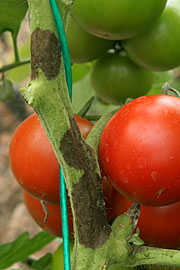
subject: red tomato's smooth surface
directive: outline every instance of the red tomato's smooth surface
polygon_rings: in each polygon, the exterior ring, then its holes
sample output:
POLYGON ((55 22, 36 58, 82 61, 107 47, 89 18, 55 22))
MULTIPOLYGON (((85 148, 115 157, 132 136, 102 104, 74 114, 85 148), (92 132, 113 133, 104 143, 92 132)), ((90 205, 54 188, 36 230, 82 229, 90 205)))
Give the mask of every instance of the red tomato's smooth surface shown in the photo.
MULTIPOLYGON (((32 217, 41 228, 49 233, 59 237, 62 237, 62 228, 61 213, 59 204, 50 204, 46 203, 47 208, 49 213, 49 215, 46 221, 44 221, 45 215, 45 213, 43 209, 40 201, 29 194, 27 192, 23 191, 23 199, 28 211, 32 217)), ((69 233, 70 239, 73 238, 73 218, 69 202, 67 202, 68 211, 68 215, 69 233)))
MULTIPOLYGON (((141 210, 139 220, 137 226, 140 231, 140 235, 141 239, 145 242, 145 245, 147 245, 164 248, 178 249, 180 246, 180 201, 175 203, 167 206, 156 207, 146 206, 141 206, 141 210)), ((115 218, 120 215, 127 211, 131 206, 132 202, 128 200, 124 197, 117 191, 113 188, 112 195, 112 202, 113 214, 115 218)))
POLYGON ((101 137, 99 152, 101 165, 104 172, 115 188, 119 190, 122 194, 130 200, 144 205, 157 206, 167 205, 176 202, 180 199, 180 99, 176 97, 164 95, 151 95, 138 98, 130 102, 119 110, 111 119, 106 126, 101 137))
MULTIPOLYGON (((39 118, 37 114, 33 114, 25 120, 21 124, 17 129, 12 139, 10 146, 9 155, 10 165, 13 173, 15 177, 21 186, 28 192, 32 195, 38 198, 46 201, 52 203, 59 203, 59 164, 52 147, 44 130, 42 126, 39 118)), ((75 118, 84 137, 85 138, 88 134, 93 126, 93 124, 87 120, 79 116, 75 115, 75 118)))

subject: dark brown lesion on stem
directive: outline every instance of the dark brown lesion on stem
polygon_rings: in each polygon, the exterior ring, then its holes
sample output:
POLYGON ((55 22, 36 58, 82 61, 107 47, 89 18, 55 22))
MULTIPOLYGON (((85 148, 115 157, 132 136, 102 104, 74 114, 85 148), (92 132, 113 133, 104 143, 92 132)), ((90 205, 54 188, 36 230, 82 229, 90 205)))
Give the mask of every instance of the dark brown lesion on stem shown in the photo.
POLYGON ((83 141, 80 132, 75 121, 74 118, 71 122, 71 128, 66 132, 61 141, 61 145, 60 150, 63 154, 64 158, 68 165, 78 170, 84 171, 78 183, 74 183, 72 187, 72 199, 76 217, 76 224, 78 232, 78 237, 80 244, 90 248, 95 249, 101 247, 105 242, 109 236, 111 229, 108 224, 105 211, 103 195, 101 179, 96 170, 96 164, 95 153, 93 149, 87 144, 83 141))
POLYGON ((39 72, 39 68, 43 71, 48 80, 54 79, 59 73, 60 66, 61 62, 61 50, 59 41, 55 34, 48 30, 43 30, 39 28, 36 28, 33 32, 31 36, 31 76, 32 80, 38 78, 39 72))

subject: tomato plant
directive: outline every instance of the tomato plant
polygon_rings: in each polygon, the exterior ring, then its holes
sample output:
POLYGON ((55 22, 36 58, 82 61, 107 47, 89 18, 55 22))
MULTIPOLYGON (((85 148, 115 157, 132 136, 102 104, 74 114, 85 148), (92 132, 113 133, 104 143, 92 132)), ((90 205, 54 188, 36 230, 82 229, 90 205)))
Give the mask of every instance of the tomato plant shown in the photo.
POLYGON ((71 61, 74 63, 81 63, 91 61, 94 59, 99 57, 105 53, 109 48, 113 47, 114 41, 107 40, 100 38, 94 36, 85 31, 73 18, 74 17, 70 16, 67 27, 66 34, 69 49, 70 53, 71 61))
POLYGON ((148 69, 155 71, 162 71, 172 69, 180 65, 180 57, 179 50, 180 36, 179 32, 180 24, 180 4, 178 0, 169 0, 165 9, 163 13, 159 19, 143 33, 137 37, 127 40, 123 41, 123 45, 129 56, 132 61, 141 66, 148 69))
POLYGON ((116 189, 117 189, 126 197, 130 200, 141 204, 158 206, 170 204, 180 200, 180 195, 179 191, 180 187, 180 139, 180 99, 176 97, 164 95, 150 95, 135 99, 124 106, 113 116, 106 126, 103 132, 100 143, 99 152, 102 169, 116 189))
MULTIPOLYGON (((12 139, 10 146, 9 155, 10 165, 13 173, 15 177, 21 186, 28 192, 34 196, 38 198, 42 199, 51 203, 59 203, 59 164, 52 147, 44 130, 42 126, 39 118, 37 114, 33 114, 25 120, 17 129, 12 139)), ((87 120, 75 114, 75 119, 79 125, 81 132, 85 139, 93 126, 93 124, 87 120)))
POLYGON ((143 68, 141 68, 132 62, 128 57, 124 51, 119 52, 109 52, 104 55, 96 61, 92 68, 91 73, 91 82, 94 89, 97 95, 105 102, 115 104, 119 104, 126 100, 128 97, 135 98, 142 95, 146 94, 150 89, 153 83, 154 74, 151 72, 143 68))
MULTIPOLYGON (((56 236, 61 237, 62 237, 62 225, 61 214, 60 205, 58 204, 52 204, 46 203, 46 206, 48 210, 49 214, 46 221, 45 219, 46 215, 41 203, 42 202, 28 193, 24 191, 23 192, 23 197, 25 205, 28 211, 37 224, 44 230, 56 236)), ((70 239, 73 238, 73 218, 69 201, 67 201, 68 215, 69 235, 70 239)))
MULTIPOLYGON (((180 201, 167 206, 154 207, 148 206, 141 206, 141 210, 140 215, 137 226, 140 231, 140 236, 145 243, 145 245, 149 245, 151 246, 164 248, 177 249, 180 247, 180 228, 179 230, 180 222, 180 201)), ((124 197, 117 191, 113 188, 112 195, 112 202, 113 214, 115 218, 125 212, 131 207, 133 203, 124 197)))
POLYGON ((111 3, 107 0, 98 0, 100 1, 92 0, 76 0, 72 9, 72 13, 74 18, 80 23, 85 30, 97 36, 104 38, 116 40, 120 40, 132 37, 137 35, 145 29, 155 21, 161 14, 166 4, 167 0, 150 0, 145 1, 141 0, 136 0, 136 4, 131 0, 116 0, 111 3))
MULTIPOLYGON (((63 2, 50 0, 28 0, 30 17, 31 59, 31 80, 26 87, 22 86, 21 93, 26 101, 38 114, 41 120, 42 126, 46 126, 46 133, 54 149, 62 168, 65 178, 71 203, 75 228, 74 234, 75 244, 71 267, 66 264, 65 268, 76 270, 129 269, 141 268, 141 264, 159 264, 180 265, 180 252, 176 250, 168 250, 146 247, 138 247, 141 243, 137 237, 131 238, 136 222, 138 207, 134 207, 130 213, 118 217, 111 226, 105 216, 105 211, 98 165, 98 151, 101 134, 108 120, 116 112, 110 111, 97 122, 90 136, 86 141, 82 140, 77 125, 71 120, 73 109, 68 93, 68 87, 71 93, 71 62, 68 58, 67 49, 62 23, 66 26, 71 11, 74 19, 81 23, 75 13, 79 1, 82 3, 82 10, 78 13, 88 19, 90 14, 94 23, 104 18, 105 27, 100 33, 106 39, 110 38, 110 43, 115 37, 119 39, 119 27, 122 27, 121 38, 127 38, 127 35, 138 35, 142 31, 148 31, 148 27, 157 20, 166 4, 166 0, 128 1, 116 0, 112 1, 104 0, 95 1, 95 0, 63 0, 63 2), (83 14, 83 7, 88 9, 87 16, 83 14), (130 26, 134 27, 129 33, 130 26), (109 21, 111 26, 106 27, 109 21), (128 239, 132 240, 130 245, 128 239), (64 134, 60 139, 60 134, 64 134)), ((178 141, 179 135, 179 100, 166 98, 163 103, 162 99, 155 102, 160 108, 155 112, 152 105, 153 101, 143 97, 124 107, 121 111, 121 121, 117 123, 119 130, 112 126, 111 131, 114 135, 109 137, 114 147, 109 147, 108 141, 105 145, 105 152, 112 151, 110 156, 105 155, 105 163, 111 163, 111 168, 115 168, 115 172, 120 176, 125 188, 129 188, 135 199, 150 200, 144 202, 162 205, 180 199, 178 193, 179 187, 180 163, 178 159, 180 146, 178 141), (116 141, 119 132, 122 143, 116 141), (138 105, 134 111, 132 104, 138 105), (140 109, 145 105, 145 110, 140 109), (178 101, 174 107, 174 101, 178 101), (135 184, 131 183, 134 178, 135 184)), ((40 192, 40 198, 46 200, 48 189, 52 188, 54 202, 47 201, 48 208, 59 206, 59 198, 55 201, 56 195, 59 197, 59 186, 54 184, 55 180, 48 176, 47 168, 50 164, 58 170, 56 176, 59 183, 59 170, 57 160, 45 153, 45 147, 39 140, 34 144, 39 154, 31 155, 31 160, 25 164, 24 160, 20 154, 26 150, 21 145, 27 132, 22 129, 20 144, 17 139, 21 153, 15 155, 15 159, 20 160, 23 165, 23 172, 30 170, 27 174, 37 176, 41 168, 44 174, 32 181, 36 191, 40 192), (48 159, 44 165, 40 158, 40 153, 44 153, 48 159), (52 181, 45 191, 40 188, 46 185, 46 177, 52 181), (34 160, 37 155, 36 163, 31 167, 34 160), (56 165, 50 163, 55 161, 56 165)), ((5 269, 10 266, 6 262, 13 263, 16 259, 31 264, 32 268, 47 269, 51 259, 51 255, 34 262, 28 257, 53 239, 49 234, 42 232, 31 240, 24 234, 11 243, 0 246, 0 268, 5 269)), ((0 10, 4 10, 1 21, 11 16, 11 25, 16 17, 25 0, 9 0, 0 2, 0 10), (11 15, 16 7, 16 16, 11 15), (8 5, 11 9, 8 13, 8 5)), ((11 68, 22 66, 30 62, 20 60, 16 43, 17 31, 2 22, 2 29, 12 29, 14 50, 14 62, 3 66, 0 70, 4 77, 11 68)), ((73 88, 79 87, 85 95, 84 90, 89 82, 88 65, 73 65, 74 70, 77 66, 82 76, 77 75, 79 81, 73 88), (79 80, 86 74, 86 78, 79 80)), ((100 111, 110 110, 113 106, 103 105, 97 102, 91 111, 97 119, 101 115, 100 111), (96 104, 103 108, 96 108, 96 104)), ((111 195, 112 188, 106 180, 108 193, 104 195, 105 199, 111 195)), ((42 226, 46 214, 44 208, 40 205, 43 216, 42 226)), ((102 177, 104 193, 104 179, 108 179, 107 171, 102 177)), ((34 200, 40 202, 34 195, 28 194, 34 200)), ((27 144, 30 153, 32 148, 31 142, 27 144)), ((30 141, 34 141, 35 135, 31 134, 30 141)), ((76 44, 80 43, 80 38, 75 40, 76 44)), ((73 96, 77 94, 73 89, 73 96)), ((67 249, 63 254, 68 254, 67 249)), ((31 133, 31 128, 27 131, 31 133)))

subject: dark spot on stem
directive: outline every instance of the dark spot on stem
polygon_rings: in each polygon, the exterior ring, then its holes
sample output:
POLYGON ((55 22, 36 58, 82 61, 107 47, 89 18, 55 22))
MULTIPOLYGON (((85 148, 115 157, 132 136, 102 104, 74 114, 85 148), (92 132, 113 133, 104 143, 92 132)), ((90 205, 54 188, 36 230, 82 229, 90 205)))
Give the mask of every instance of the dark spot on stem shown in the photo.
POLYGON ((36 28, 33 32, 31 36, 31 75, 32 79, 34 79, 38 78, 39 73, 38 72, 39 68, 43 71, 48 80, 54 79, 58 75, 60 67, 61 61, 60 56, 61 58, 61 50, 59 41, 55 34, 48 30, 43 30, 39 28, 36 28))
POLYGON ((61 145, 60 150, 63 154, 64 158, 68 165, 78 170, 82 170, 83 174, 80 178, 78 183, 74 183, 72 187, 72 196, 73 204, 76 215, 76 225, 78 232, 78 237, 80 244, 93 249, 100 247, 104 244, 108 237, 111 231, 111 229, 107 221, 105 212, 101 178, 96 171, 96 162, 95 153, 93 149, 87 144, 83 141, 79 130, 77 127, 76 121, 73 118, 70 123, 71 127, 65 134, 61 141, 61 145))

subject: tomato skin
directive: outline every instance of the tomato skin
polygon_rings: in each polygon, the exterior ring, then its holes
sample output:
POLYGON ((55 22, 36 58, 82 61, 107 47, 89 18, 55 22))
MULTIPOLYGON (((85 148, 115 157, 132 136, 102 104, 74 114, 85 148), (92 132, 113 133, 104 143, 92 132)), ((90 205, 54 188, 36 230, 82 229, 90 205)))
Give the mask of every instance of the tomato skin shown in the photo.
POLYGON ((66 33, 67 41, 69 49, 72 64, 73 63, 82 63, 94 60, 102 55, 109 49, 113 47, 114 41, 107 40, 100 38, 94 36, 85 31, 73 18, 74 17, 70 16, 69 19, 67 26, 66 33))
MULTIPOLYGON (((40 199, 42 199, 50 203, 59 203, 59 164, 52 147, 44 130, 42 126, 39 118, 37 114, 33 114, 25 120, 21 124, 17 129, 13 137, 10 145, 9 154, 9 159, 11 168, 14 175, 17 180, 22 187, 28 192, 32 195, 40 199)), ((75 115, 76 122, 80 124, 80 128, 84 137, 86 137, 90 131, 93 126, 93 124, 87 120, 75 115)))
MULTIPOLYGON (((23 192, 23 197, 25 205, 29 213, 35 221, 41 228, 49 233, 59 237, 62 237, 62 224, 60 206, 59 204, 50 204, 46 203, 47 209, 48 207, 49 215, 46 222, 44 220, 45 214, 42 207, 40 200, 32 196, 28 193, 24 191, 23 192)), ((68 213, 69 234, 70 239, 74 238, 73 237, 73 218, 71 210, 69 201, 67 201, 68 213)))
POLYGON ((126 39, 137 35, 154 22, 161 14, 166 4, 167 0, 158 0, 158 2, 155 0, 136 0, 136 6, 133 0, 114 0, 112 5, 108 0, 76 0, 72 8, 72 14, 73 16, 85 30, 92 34, 106 39, 119 40, 126 39))
POLYGON ((75 119, 77 123, 81 133, 84 139, 86 139, 92 128, 93 128, 94 124, 86 119, 75 114, 75 119))
POLYGON ((165 9, 163 13, 159 19, 150 27, 145 32, 138 36, 128 40, 123 41, 122 44, 131 60, 138 65, 153 71, 163 71, 172 69, 180 65, 180 57, 179 50, 180 36, 179 32, 180 24, 180 5, 179 0, 169 0, 165 9))
POLYGON ((166 205, 177 202, 180 198, 180 139, 180 99, 176 97, 164 95, 150 95, 138 98, 130 102, 123 107, 110 119, 103 132, 100 143, 99 152, 101 165, 104 172, 114 187, 130 200, 141 204, 153 206, 159 206, 166 205))
POLYGON ((97 95, 104 101, 108 103, 115 104, 119 104, 125 101, 128 97, 135 98, 139 96, 144 95, 149 91, 153 83, 154 75, 153 73, 138 66, 133 63, 128 57, 126 53, 123 51, 118 53, 110 52, 105 54, 95 62, 92 68, 91 73, 91 82, 94 89, 97 95))
MULTIPOLYGON (((167 206, 154 207, 148 206, 141 206, 140 216, 138 222, 137 226, 140 231, 140 238, 144 241, 146 245, 157 247, 173 249, 178 249, 180 246, 180 201, 175 203, 167 206)), ((131 207, 133 203, 124 197, 117 191, 113 188, 112 195, 112 205, 114 218, 124 213, 131 207)))

